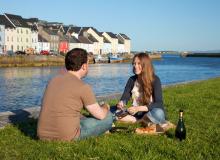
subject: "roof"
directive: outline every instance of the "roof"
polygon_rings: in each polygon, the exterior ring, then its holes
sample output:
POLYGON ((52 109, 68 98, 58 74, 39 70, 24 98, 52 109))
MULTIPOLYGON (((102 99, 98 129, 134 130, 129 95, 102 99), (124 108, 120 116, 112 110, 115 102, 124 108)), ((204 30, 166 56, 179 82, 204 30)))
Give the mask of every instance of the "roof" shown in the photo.
POLYGON ((82 27, 79 33, 79 36, 83 36, 83 33, 89 29, 91 27, 82 27))
POLYGON ((43 28, 44 31, 50 35, 53 35, 58 36, 57 33, 57 31, 48 29, 47 28, 43 28))
POLYGON ((49 42, 47 40, 40 35, 38 33, 38 42, 49 42))
POLYGON ((95 37, 90 34, 88 37, 89 40, 93 42, 99 42, 95 37))
POLYGON ((122 33, 119 33, 124 39, 129 40, 131 39, 126 35, 122 33))
POLYGON ((114 33, 110 32, 105 32, 112 38, 116 38, 117 39, 116 35, 114 33))
POLYGON ((9 14, 5 13, 5 14, 16 27, 30 28, 26 22, 21 16, 17 15, 9 14))
POLYGON ((80 31, 82 27, 71 27, 68 32, 71 34, 73 33, 73 32, 78 34, 80 31))
POLYGON ((4 15, 0 15, 0 23, 1 25, 5 25, 6 28, 15 28, 12 24, 4 15))
POLYGON ((80 31, 79 35, 82 36, 83 36, 83 33, 91 28, 98 36, 102 37, 101 31, 100 33, 97 29, 96 29, 93 27, 82 27, 82 29, 80 31))
POLYGON ((124 44, 124 43, 119 37, 118 39, 118 43, 120 44, 124 44))
POLYGON ((69 28, 69 26, 63 26, 64 33, 66 34, 69 28))
POLYGON ((31 30, 34 31, 38 31, 37 24, 36 26, 35 24, 31 26, 31 30))
POLYGON ((89 44, 93 44, 92 43, 89 39, 85 38, 87 37, 79 36, 79 38, 78 38, 81 43, 89 44))
POLYGON ((70 43, 80 43, 80 41, 76 38, 72 36, 71 36, 69 40, 70 43))
POLYGON ((111 43, 108 39, 103 36, 103 39, 104 43, 111 43))
POLYGON ((37 18, 29 18, 27 19, 23 18, 26 22, 35 23, 36 23, 40 20, 37 18))
POLYGON ((92 27, 91 28, 101 37, 102 37, 102 33, 97 30, 96 28, 92 27))

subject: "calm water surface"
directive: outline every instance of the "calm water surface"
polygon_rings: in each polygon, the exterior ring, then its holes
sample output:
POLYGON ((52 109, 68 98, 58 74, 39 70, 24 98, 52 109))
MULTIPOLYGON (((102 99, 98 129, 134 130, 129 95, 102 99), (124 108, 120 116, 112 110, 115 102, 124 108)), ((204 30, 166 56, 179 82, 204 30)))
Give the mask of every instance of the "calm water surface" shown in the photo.
MULTIPOLYGON (((0 68, 0 111, 5 111, 19 109, 28 107, 39 106, 41 103, 41 101, 46 85, 50 79, 60 72, 63 67, 31 67, 29 68, 0 68)), ((208 79, 208 78, 220 76, 220 58, 182 58, 178 56, 172 55, 165 55, 162 60, 153 61, 156 73, 160 78, 163 85, 196 80, 208 79)), ((90 70, 88 76, 83 80, 92 85, 94 91, 96 95, 106 95, 112 93, 118 92, 122 92, 126 83, 128 78, 132 75, 132 69, 131 64, 97 64, 93 65, 90 65, 90 70)))

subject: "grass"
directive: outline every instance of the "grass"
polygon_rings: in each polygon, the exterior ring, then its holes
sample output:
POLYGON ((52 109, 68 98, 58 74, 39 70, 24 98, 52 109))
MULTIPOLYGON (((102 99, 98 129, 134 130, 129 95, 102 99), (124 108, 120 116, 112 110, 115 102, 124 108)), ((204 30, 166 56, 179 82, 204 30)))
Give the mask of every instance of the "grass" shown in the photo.
MULTIPOLYGON (((80 141, 72 142, 46 142, 37 140, 36 135, 36 120, 30 120, 29 122, 15 125, 10 125, 0 131, 0 159, 58 159, 88 159, 92 160, 107 159, 173 159, 219 159, 220 155, 220 78, 216 78, 205 81, 170 87, 164 89, 164 100, 169 120, 175 124, 178 120, 178 112, 180 108, 184 110, 184 120, 187 131, 187 139, 181 142, 174 138, 174 130, 170 130, 166 135, 150 136, 137 135, 133 133, 125 132, 109 134, 106 134, 99 137, 95 137, 80 141)), ((137 126, 125 124, 131 129, 135 128, 137 126)), ((115 101, 111 101, 111 105, 117 102, 115 101)))

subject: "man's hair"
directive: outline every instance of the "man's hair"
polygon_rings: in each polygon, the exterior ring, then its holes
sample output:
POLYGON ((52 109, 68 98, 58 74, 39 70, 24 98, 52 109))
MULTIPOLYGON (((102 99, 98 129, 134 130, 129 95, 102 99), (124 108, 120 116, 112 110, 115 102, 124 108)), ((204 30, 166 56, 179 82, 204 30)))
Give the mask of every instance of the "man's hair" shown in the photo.
POLYGON ((65 66, 67 70, 76 71, 80 70, 80 69, 84 63, 87 63, 88 58, 88 54, 86 50, 79 48, 75 48, 73 49, 68 52, 67 53, 65 57, 65 66))

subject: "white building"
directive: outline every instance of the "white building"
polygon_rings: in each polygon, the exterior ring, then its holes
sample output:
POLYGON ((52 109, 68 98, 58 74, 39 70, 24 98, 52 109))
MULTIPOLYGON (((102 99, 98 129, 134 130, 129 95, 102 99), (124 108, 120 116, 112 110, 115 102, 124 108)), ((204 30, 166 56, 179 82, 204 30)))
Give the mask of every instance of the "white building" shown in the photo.
POLYGON ((0 22, 0 54, 3 54, 4 53, 5 39, 5 25, 2 25, 1 23, 1 19, 0 22))
POLYGON ((7 28, 5 33, 6 43, 6 50, 10 50, 15 51, 19 50, 23 51, 27 48, 30 48, 31 46, 32 41, 31 40, 31 30, 27 23, 25 21, 21 16, 17 15, 8 14, 4 14, 7 19, 15 28, 10 29, 8 28, 7 28))
POLYGON ((40 35, 38 35, 38 40, 37 51, 39 54, 41 50, 45 50, 49 52, 50 50, 50 43, 40 35))
POLYGON ((118 42, 117 53, 125 53, 126 52, 125 47, 125 46, 122 40, 118 39, 118 42))
POLYGON ((107 40, 111 42, 111 53, 113 54, 117 54, 118 50, 118 39, 116 35, 114 33, 110 32, 103 32, 102 34, 107 40))
POLYGON ((120 38, 120 40, 124 45, 125 53, 130 53, 131 49, 131 39, 126 35, 122 33, 119 33, 117 36, 119 40, 120 38))
POLYGON ((103 37, 103 41, 104 41, 102 50, 102 54, 106 54, 111 53, 112 48, 111 43, 112 42, 108 41, 105 37, 103 37))
POLYGON ((72 50, 74 48, 81 48, 81 43, 76 37, 72 36, 70 36, 69 41, 69 50, 72 50))
POLYGON ((94 46, 92 42, 87 38, 82 36, 81 37, 80 35, 78 40, 80 41, 80 48, 84 49, 88 52, 90 52, 94 54, 94 46))

